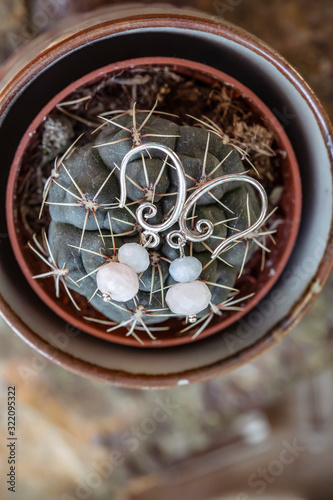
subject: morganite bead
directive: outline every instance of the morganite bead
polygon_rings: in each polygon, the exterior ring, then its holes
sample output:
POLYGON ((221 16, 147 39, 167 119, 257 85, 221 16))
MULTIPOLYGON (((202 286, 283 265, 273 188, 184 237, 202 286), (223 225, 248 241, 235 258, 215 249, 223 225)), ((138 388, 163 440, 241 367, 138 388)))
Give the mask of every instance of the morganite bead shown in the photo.
POLYGON ((178 282, 188 282, 196 280, 200 275, 202 271, 202 264, 197 258, 189 256, 190 257, 181 257, 174 260, 171 264, 169 268, 169 272, 173 279, 178 282))
POLYGON ((211 299, 211 293, 207 285, 201 281, 191 281, 193 282, 182 283, 178 283, 172 286, 168 291, 166 295, 166 301, 168 306, 173 313, 186 316, 198 314, 208 306, 211 299))
POLYGON ((137 274, 127 265, 117 262, 109 262, 99 269, 96 276, 97 286, 102 293, 109 293, 112 300, 120 302, 126 302, 132 299, 138 293, 139 287, 139 280, 137 274))
POLYGON ((126 243, 119 248, 118 254, 118 258, 119 262, 125 264, 133 269, 136 273, 140 273, 145 271, 149 267, 150 263, 150 259, 148 251, 138 243, 126 243))

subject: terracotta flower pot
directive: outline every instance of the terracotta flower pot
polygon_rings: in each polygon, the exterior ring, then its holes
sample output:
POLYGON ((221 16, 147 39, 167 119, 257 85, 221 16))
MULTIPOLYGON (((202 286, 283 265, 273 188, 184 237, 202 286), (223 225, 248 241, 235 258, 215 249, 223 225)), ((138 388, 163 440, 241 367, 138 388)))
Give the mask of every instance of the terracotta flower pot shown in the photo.
MULTIPOLYGON (((65 295, 65 300, 55 298, 53 280, 36 280, 32 277, 49 270, 46 265, 42 265, 27 245, 32 236, 25 231, 19 206, 20 198, 20 187, 24 174, 22 165, 26 164, 29 169, 29 161, 25 159, 30 143, 34 142, 38 136, 38 131, 48 115, 55 110, 59 103, 71 100, 79 87, 87 87, 123 70, 141 66, 167 66, 177 73, 192 75, 211 86, 218 81, 233 88, 248 104, 256 115, 260 115, 264 124, 275 133, 276 149, 286 152, 280 159, 284 188, 284 193, 280 203, 280 210, 285 223, 278 226, 275 236, 276 244, 271 246, 271 251, 263 271, 257 270, 254 277, 250 277, 241 284, 239 296, 246 296, 254 293, 253 297, 245 301, 241 311, 228 313, 224 313, 222 317, 216 316, 208 327, 200 335, 199 340, 223 330, 249 312, 269 291, 282 273, 296 240, 301 214, 301 188, 299 171, 297 161, 290 143, 281 125, 273 114, 255 94, 234 79, 219 71, 196 62, 173 58, 149 57, 115 63, 99 69, 81 78, 56 95, 35 118, 23 136, 15 156, 9 175, 7 193, 7 222, 10 238, 15 255, 24 274, 30 285, 44 302, 57 314, 65 320, 83 331, 104 339, 126 345, 141 346, 134 337, 126 337, 127 330, 123 328, 115 332, 107 332, 104 325, 89 322, 83 318, 88 315, 86 310, 79 313, 65 295)), ((160 332, 158 340, 145 339, 144 347, 163 347, 193 342, 193 330, 181 336, 178 332, 183 328, 178 320, 168 320, 169 332, 160 332)), ((256 259, 256 267, 260 268, 260 259, 256 259)), ((96 315, 103 320, 108 319, 101 315, 96 315)))
MULTIPOLYGON (((253 92, 255 106, 259 106, 257 97, 280 118, 280 125, 271 112, 267 115, 290 158, 296 155, 301 171, 303 195, 303 208, 301 226, 297 242, 294 247, 295 230, 288 239, 280 261, 281 276, 268 295, 242 318, 226 328, 223 333, 209 336, 197 343, 155 350, 116 345, 72 329, 62 318, 68 319, 63 310, 53 314, 29 289, 14 258, 8 239, 2 240, 0 305, 3 316, 15 331, 38 350, 64 366, 79 373, 125 385, 140 387, 162 387, 214 377, 252 358, 274 343, 293 327, 321 289, 331 267, 332 197, 331 152, 327 146, 331 138, 331 130, 326 116, 319 103, 298 74, 275 52, 243 31, 195 12, 157 6, 146 7, 114 7, 77 17, 69 29, 60 28, 48 37, 49 46, 45 50, 45 37, 36 41, 17 56, 2 82, 0 108, 1 116, 0 141, 7 145, 3 160, 1 190, 5 189, 9 170, 21 140, 15 162, 17 162, 28 140, 24 133, 32 131, 50 105, 70 91, 68 86, 111 63, 121 65, 124 60, 140 57, 175 57, 209 65, 212 75, 222 69, 230 81, 243 92, 244 85, 253 92), (289 147, 282 128, 292 143, 289 147), (294 245, 292 257, 286 262, 294 245)), ((14 249, 26 277, 31 276, 30 262, 19 248, 19 231, 9 224, 14 249)), ((296 228, 300 197, 297 188, 290 191, 289 208, 293 214, 296 228)), ((1 233, 7 233, 4 223, 4 204, 2 204, 1 233)), ((47 302, 40 289, 35 288, 38 294, 47 302)), ((14 185, 14 172, 9 183, 14 185)), ((13 209, 9 201, 8 214, 13 209)), ((265 294, 259 291, 259 300, 265 294)), ((274 277, 267 288, 273 286, 274 277)))

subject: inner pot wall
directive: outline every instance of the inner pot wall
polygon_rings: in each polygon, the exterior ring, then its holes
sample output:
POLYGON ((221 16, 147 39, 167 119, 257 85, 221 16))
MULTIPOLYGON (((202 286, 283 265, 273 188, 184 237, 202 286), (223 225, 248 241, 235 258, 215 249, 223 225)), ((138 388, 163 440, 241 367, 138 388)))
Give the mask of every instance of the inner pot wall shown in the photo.
MULTIPOLYGON (((141 350, 139 357, 137 349, 109 344, 82 334, 63 337, 63 332, 71 332, 70 327, 53 314, 31 293, 13 257, 8 239, 1 239, 1 293, 6 304, 4 314, 17 332, 36 347, 34 338, 28 332, 28 327, 42 339, 37 347, 55 360, 78 371, 126 385, 165 386, 175 384, 181 377, 195 381, 211 377, 254 356, 273 343, 295 323, 297 317, 319 291, 330 266, 330 256, 326 255, 324 263, 320 262, 330 237, 332 202, 332 181, 326 124, 319 121, 310 102, 312 95, 305 97, 298 92, 307 92, 307 88, 287 66, 272 53, 257 46, 257 53, 240 43, 239 34, 235 37, 234 30, 222 25, 221 29, 210 23, 202 24, 199 31, 198 23, 187 23, 187 28, 175 18, 170 22, 175 28, 161 27, 134 29, 126 33, 118 33, 72 51, 55 61, 28 83, 12 102, 0 130, 0 142, 7 145, 2 164, 1 200, 4 200, 7 175, 18 141, 33 118, 53 95, 74 79, 107 63, 126 58, 161 55, 192 59, 207 64, 211 64, 238 79, 256 93, 271 109, 283 113, 288 110, 289 122, 285 129, 293 145, 301 169, 304 202, 301 228, 294 252, 283 275, 268 296, 251 313, 223 333, 193 344, 156 351, 141 350), (212 32, 222 29, 221 34, 235 39, 222 38, 212 32), (16 311, 19 303, 19 321, 10 310, 16 311), (320 277, 316 282, 316 271, 321 263, 320 277), (70 360, 63 352, 73 355, 77 360, 70 360), (52 345, 60 348, 62 352, 52 349, 52 345), (22 322, 26 325, 24 334, 22 328, 22 322)), ((6 233, 4 209, 1 205, 0 232, 6 233)), ((129 23, 123 23, 122 30, 130 30, 129 23)), ((105 34, 111 29, 107 25, 105 34)))

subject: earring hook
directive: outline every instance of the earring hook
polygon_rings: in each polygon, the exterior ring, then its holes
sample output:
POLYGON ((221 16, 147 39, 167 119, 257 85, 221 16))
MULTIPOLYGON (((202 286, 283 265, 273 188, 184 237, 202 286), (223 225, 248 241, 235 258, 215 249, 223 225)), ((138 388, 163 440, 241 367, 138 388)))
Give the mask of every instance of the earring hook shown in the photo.
POLYGON ((145 241, 149 241, 150 236, 152 242, 149 246, 154 247, 158 246, 160 239, 158 233, 167 230, 178 221, 183 209, 186 198, 186 181, 184 169, 178 155, 165 145, 153 143, 147 143, 135 147, 126 154, 122 161, 120 169, 120 186, 121 190, 119 208, 124 208, 127 196, 126 177, 126 169, 128 164, 132 158, 141 152, 147 152, 151 149, 157 150, 166 154, 172 161, 176 169, 178 177, 178 190, 176 203, 173 211, 169 218, 161 224, 151 225, 145 221, 153 217, 157 214, 157 208, 153 203, 147 202, 141 204, 136 210, 136 214, 138 222, 144 230, 143 235, 145 241))
POLYGON ((231 242, 242 239, 257 230, 262 224, 266 216, 268 205, 267 195, 264 189, 260 183, 251 177, 240 174, 230 174, 214 179, 196 190, 187 200, 181 213, 179 220, 180 231, 185 235, 186 239, 193 242, 197 242, 204 241, 212 235, 214 227, 211 221, 204 219, 199 220, 196 224, 196 231, 200 234, 194 234, 187 226, 187 222, 188 214, 194 204, 198 201, 200 197, 216 187, 225 183, 242 181, 251 185, 259 192, 261 203, 261 212, 259 217, 255 223, 245 230, 241 232, 231 236, 221 243, 214 251, 211 256, 212 259, 216 258, 231 242))

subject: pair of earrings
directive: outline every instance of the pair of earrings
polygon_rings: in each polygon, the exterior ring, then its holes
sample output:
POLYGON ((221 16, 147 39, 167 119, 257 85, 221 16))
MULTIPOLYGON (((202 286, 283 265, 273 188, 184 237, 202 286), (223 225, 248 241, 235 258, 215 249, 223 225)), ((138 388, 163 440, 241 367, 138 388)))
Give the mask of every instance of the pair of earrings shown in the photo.
POLYGON ((181 214, 182 208, 186 199, 186 182, 184 169, 177 155, 170 149, 163 145, 152 143, 137 146, 127 153, 123 159, 120 169, 120 186, 121 190, 119 208, 124 208, 127 196, 126 177, 126 168, 131 159, 139 154, 153 149, 163 153, 166 153, 173 163, 178 173, 179 191, 175 208, 169 218, 164 222, 158 225, 152 226, 147 223, 147 219, 154 217, 157 213, 157 209, 155 205, 149 202, 144 203, 139 206, 136 212, 137 221, 144 230, 141 236, 143 246, 136 243, 126 243, 119 249, 118 256, 118 262, 111 262, 104 265, 98 272, 96 278, 98 287, 102 293, 103 300, 107 302, 112 300, 120 302, 126 302, 135 297, 139 290, 139 282, 138 275, 148 269, 150 263, 150 259, 147 248, 154 248, 158 246, 160 242, 159 232, 165 231, 177 222, 181 214))
POLYGON ((263 223, 266 215, 268 204, 266 192, 259 182, 252 178, 241 174, 233 174, 222 176, 208 182, 193 192, 191 196, 186 200, 186 181, 184 168, 178 156, 169 148, 163 145, 152 143, 148 143, 136 147, 126 154, 122 162, 120 172, 120 180, 121 194, 119 208, 123 208, 126 202, 127 193, 126 184, 126 169, 130 160, 139 153, 146 152, 153 149, 166 154, 172 162, 177 172, 178 178, 178 189, 176 205, 168 219, 159 225, 149 225, 147 220, 155 216, 157 212, 156 206, 149 202, 144 203, 139 206, 136 212, 138 222, 144 230, 142 235, 143 246, 136 243, 126 243, 119 250, 117 263, 111 262, 104 265, 97 273, 97 285, 103 294, 103 300, 125 302, 135 297, 139 289, 139 281, 137 273, 141 273, 149 267, 150 260, 147 248, 156 248, 160 242, 159 233, 178 223, 180 229, 169 233, 166 238, 167 242, 171 247, 180 251, 180 256, 171 263, 169 273, 177 283, 170 288, 166 295, 166 302, 171 311, 178 315, 187 316, 190 322, 196 322, 196 315, 205 309, 209 305, 211 298, 211 293, 207 285, 199 279, 202 269, 202 264, 196 257, 185 257, 184 247, 188 241, 197 242, 203 242, 212 235, 214 227, 212 222, 206 219, 199 220, 195 225, 196 232, 191 231, 187 225, 188 214, 200 197, 216 187, 225 183, 242 181, 251 185, 259 192, 261 204, 261 212, 257 221, 247 229, 225 239, 213 252, 211 258, 214 259, 233 242, 248 237, 258 229, 263 223))

